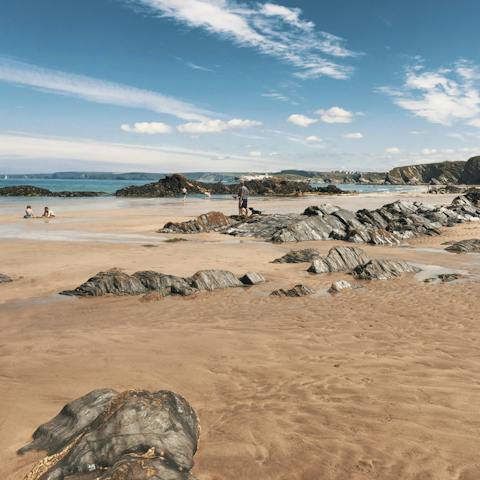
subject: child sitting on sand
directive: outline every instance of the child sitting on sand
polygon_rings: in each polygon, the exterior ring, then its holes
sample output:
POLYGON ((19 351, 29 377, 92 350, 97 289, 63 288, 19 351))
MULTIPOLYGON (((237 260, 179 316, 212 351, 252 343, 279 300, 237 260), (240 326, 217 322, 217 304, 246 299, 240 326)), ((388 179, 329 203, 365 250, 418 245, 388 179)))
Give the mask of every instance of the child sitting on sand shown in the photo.
POLYGON ((51 218, 55 217, 55 215, 53 211, 48 208, 50 207, 45 207, 44 210, 42 217, 47 218, 51 218))
POLYGON ((24 218, 33 218, 34 216, 33 210, 31 206, 29 205, 27 205, 26 208, 24 218))

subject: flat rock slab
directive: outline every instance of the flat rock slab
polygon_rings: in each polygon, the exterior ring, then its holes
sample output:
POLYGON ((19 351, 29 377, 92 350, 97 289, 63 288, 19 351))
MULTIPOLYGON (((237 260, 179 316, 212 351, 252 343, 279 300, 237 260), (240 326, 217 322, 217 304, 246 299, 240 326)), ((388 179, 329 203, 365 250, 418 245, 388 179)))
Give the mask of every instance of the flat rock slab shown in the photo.
POLYGON ((235 223, 235 221, 225 215, 221 212, 212 211, 201 215, 195 219, 184 222, 177 223, 169 222, 165 224, 163 228, 159 230, 159 233, 187 233, 185 234, 219 231, 235 223))
POLYGON ((421 269, 403 261, 381 260, 372 260, 365 264, 357 266, 352 272, 352 275, 356 278, 362 280, 386 280, 399 277, 404 273, 418 273, 421 269))
POLYGON ((282 289, 275 290, 269 295, 273 296, 286 297, 300 297, 310 295, 316 293, 311 288, 302 284, 299 284, 288 290, 282 289))
POLYGON ((458 253, 480 253, 480 239, 467 239, 452 244, 445 249, 446 251, 458 253))
POLYGON ((119 394, 109 388, 94 391, 66 405, 58 415, 35 431, 33 441, 22 449, 20 453, 30 450, 47 450, 50 455, 35 465, 24 480, 59 480, 69 476, 90 472, 98 472, 96 478, 122 480, 186 480, 191 478, 189 473, 193 465, 193 457, 197 449, 200 432, 199 421, 196 413, 184 398, 170 391, 161 390, 156 392, 131 390, 119 394))

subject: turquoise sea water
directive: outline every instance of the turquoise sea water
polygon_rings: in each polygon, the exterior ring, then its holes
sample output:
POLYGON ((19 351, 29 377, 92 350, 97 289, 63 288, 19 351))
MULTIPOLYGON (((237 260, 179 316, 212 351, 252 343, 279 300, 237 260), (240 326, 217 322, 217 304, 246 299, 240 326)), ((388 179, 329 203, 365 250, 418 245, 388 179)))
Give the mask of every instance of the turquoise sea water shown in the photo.
MULTIPOLYGON (((74 180, 68 179, 33 179, 13 178, 3 179, 0 179, 0 187, 19 185, 31 185, 48 189, 52 191, 95 191, 104 192, 110 194, 121 188, 131 185, 142 185, 151 182, 143 180, 101 180, 79 179, 74 180)), ((370 185, 348 184, 337 184, 339 188, 349 191, 356 191, 362 193, 415 191, 419 191, 425 188, 421 186, 391 185, 370 185)), ((325 186, 325 184, 318 184, 318 186, 325 186)))

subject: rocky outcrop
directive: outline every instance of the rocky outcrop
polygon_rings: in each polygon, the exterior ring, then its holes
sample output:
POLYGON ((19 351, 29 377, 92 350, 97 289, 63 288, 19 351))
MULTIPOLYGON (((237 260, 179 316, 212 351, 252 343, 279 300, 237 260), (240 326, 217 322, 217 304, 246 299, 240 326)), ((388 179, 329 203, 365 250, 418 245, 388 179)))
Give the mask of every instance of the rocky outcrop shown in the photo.
POLYGON ((0 284, 4 283, 8 283, 13 281, 12 278, 4 274, 0 274, 0 284))
POLYGON ((446 227, 480 218, 480 190, 471 190, 465 194, 455 198, 450 205, 436 207, 424 205, 418 202, 397 201, 373 210, 364 209, 354 212, 329 205, 310 206, 307 214, 287 214, 261 215, 237 221, 223 232, 236 236, 255 237, 278 243, 300 241, 333 239, 359 243, 367 243, 385 245, 395 245, 419 235, 440 235, 442 227, 446 227))
POLYGON ((0 196, 14 196, 37 197, 94 197, 108 195, 104 192, 84 191, 62 191, 56 192, 46 189, 29 185, 20 185, 16 186, 0 187, 0 196))
POLYGON ((111 270, 106 272, 100 272, 75 289, 61 292, 61 294, 66 295, 83 297, 111 295, 140 295, 155 292, 161 297, 176 295, 188 296, 203 291, 210 291, 219 289, 239 287, 246 285, 251 285, 256 283, 243 283, 248 281, 260 283, 260 279, 264 280, 262 276, 251 271, 239 279, 232 272, 221 270, 205 270, 199 271, 192 276, 184 278, 152 271, 140 271, 130 275, 118 270, 111 270))
POLYGON ((394 168, 387 173, 386 179, 387 183, 396 184, 408 184, 412 185, 425 184, 429 184, 434 180, 438 183, 449 184, 454 184, 458 183, 462 177, 466 162, 462 161, 455 161, 449 162, 444 162, 413 165, 398 167, 394 168))
POLYGON ((461 253, 480 253, 480 239, 467 239, 455 243, 449 246, 444 249, 450 252, 461 253))
POLYGON ((370 261, 370 259, 364 250, 353 247, 333 247, 325 258, 320 257, 313 260, 312 264, 307 271, 318 274, 320 273, 337 272, 349 272, 360 265, 364 265, 370 261))
POLYGON ((158 231, 160 233, 198 233, 215 231, 219 231, 235 223, 235 221, 225 215, 221 212, 212 211, 201 215, 195 219, 184 222, 175 223, 171 222, 166 223, 163 228, 158 231))
POLYGON ((278 289, 271 292, 270 296, 289 297, 300 297, 310 295, 316 293, 310 288, 302 284, 299 284, 288 290, 282 289, 278 289))
POLYGON ((333 282, 331 286, 328 291, 331 293, 337 293, 347 289, 352 289, 352 286, 348 281, 344 280, 339 280, 334 282, 333 282))
POLYGON ((480 185, 480 156, 476 156, 471 158, 467 161, 465 165, 460 179, 460 183, 471 185, 480 185))
MULTIPOLYGON (((208 192, 212 194, 229 194, 236 195, 239 189, 239 184, 209 183, 205 183, 187 179, 184 175, 175 174, 161 179, 157 182, 147 184, 138 186, 131 186, 118 190, 114 195, 125 197, 175 197, 183 195, 183 189, 185 188, 189 194, 198 194, 208 192)), ((251 195, 262 196, 294 196, 308 193, 329 194, 335 194, 348 193, 331 184, 325 187, 316 187, 312 185, 307 181, 299 181, 289 180, 278 177, 265 177, 263 178, 246 180, 244 183, 251 195)))
POLYGON ((58 415, 35 431, 32 442, 18 452, 23 453, 30 450, 46 450, 49 456, 38 462, 23 480, 59 480, 69 476, 93 472, 96 478, 104 480, 189 480, 199 439, 200 429, 197 414, 184 398, 174 392, 163 390, 158 391, 130 390, 119 394, 113 390, 103 389, 94 391, 66 405, 58 415))
POLYGON ((386 280, 401 276, 404 273, 418 273, 421 269, 403 261, 381 260, 371 260, 365 264, 360 265, 353 269, 352 274, 355 278, 362 280, 386 280))
POLYGON ((279 258, 275 259, 272 263, 305 263, 310 262, 321 255, 316 249, 301 249, 303 250, 291 251, 279 258))

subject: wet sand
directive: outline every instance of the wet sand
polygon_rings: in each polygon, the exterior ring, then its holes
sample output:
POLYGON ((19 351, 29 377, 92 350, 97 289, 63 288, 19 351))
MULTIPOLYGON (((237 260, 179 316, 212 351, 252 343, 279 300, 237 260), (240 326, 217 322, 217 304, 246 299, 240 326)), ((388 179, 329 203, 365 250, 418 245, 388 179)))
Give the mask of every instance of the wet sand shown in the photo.
MULTIPOLYGON (((398 280, 364 283, 364 287, 332 296, 325 292, 334 279, 352 279, 346 274, 311 275, 306 272, 308 264, 282 265, 269 262, 293 248, 317 247, 322 253, 343 242, 308 242, 278 245, 215 234, 186 236, 187 242, 169 243, 156 230, 168 220, 179 219, 207 211, 205 201, 157 205, 134 203, 120 208, 72 209, 51 223, 22 224, 9 210, 0 211, 1 229, 20 223, 25 230, 0 239, 0 271, 16 280, 0 286, 0 479, 20 479, 40 453, 17 458, 14 452, 28 440, 35 427, 55 415, 65 403, 97 387, 171 389, 185 396, 200 414, 202 433, 194 471, 200 480, 240 479, 325 480, 477 480, 480 476, 477 447, 480 437, 480 348, 480 255, 458 255, 445 252, 443 242, 480 236, 480 223, 470 223, 446 229, 441 237, 421 237, 404 247, 363 246, 373 258, 401 258, 423 266, 428 274, 408 275, 398 280), (190 298, 170 298, 150 303, 136 297, 83 299, 59 297, 56 292, 77 286, 96 272, 114 267, 130 272, 146 269, 187 276, 202 268, 223 268, 238 274, 253 270, 264 274, 268 283, 256 287, 200 294, 190 298), (267 297, 271 290, 299 283, 310 285, 318 294, 298 299, 267 297), (465 279, 449 284, 424 284, 421 278, 444 271, 463 271, 465 279)), ((325 199, 265 199, 260 209, 267 211, 300 211, 325 199)), ((327 199, 348 208, 372 208, 395 199, 390 196, 365 196, 327 199)), ((446 196, 415 197, 423 202, 445 203, 451 199, 446 196)), ((232 214, 234 202, 212 202, 215 208, 232 214)))

